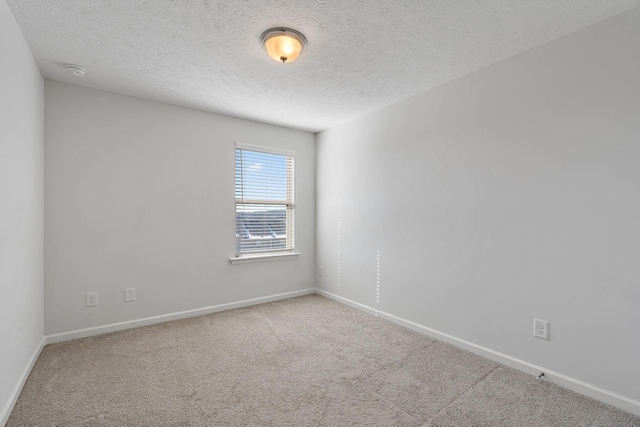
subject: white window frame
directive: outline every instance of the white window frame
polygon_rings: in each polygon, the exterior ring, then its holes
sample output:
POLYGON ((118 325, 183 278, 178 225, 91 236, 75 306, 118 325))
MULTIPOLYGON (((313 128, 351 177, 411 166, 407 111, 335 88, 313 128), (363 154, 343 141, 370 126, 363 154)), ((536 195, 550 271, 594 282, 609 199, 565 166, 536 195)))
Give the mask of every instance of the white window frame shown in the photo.
MULTIPOLYGON (((287 204, 287 248, 283 249, 245 252, 238 252, 237 230, 236 233, 234 256, 230 257, 231 264, 240 264, 247 263, 289 259, 297 257, 299 253, 295 252, 295 183, 296 179, 295 156, 295 152, 269 147, 247 144, 235 142, 234 161, 237 161, 237 150, 243 150, 271 154, 286 156, 293 159, 292 188, 290 199, 277 204, 287 204)), ((237 206, 240 204, 273 204, 272 201, 245 199, 236 199, 234 190, 234 209, 236 213, 234 215, 234 231, 237 226, 237 206)), ((234 187, 235 189, 235 166, 234 168, 234 187)))

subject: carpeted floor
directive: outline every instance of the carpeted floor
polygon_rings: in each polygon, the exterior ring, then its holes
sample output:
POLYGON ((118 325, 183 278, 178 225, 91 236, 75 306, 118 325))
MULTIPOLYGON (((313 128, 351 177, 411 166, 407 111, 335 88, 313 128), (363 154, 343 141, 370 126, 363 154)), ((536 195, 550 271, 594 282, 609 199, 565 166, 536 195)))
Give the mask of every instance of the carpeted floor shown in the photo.
POLYGON ((317 295, 313 295, 47 346, 39 358, 6 425, 11 426, 435 426, 640 426, 640 418, 412 331, 317 295))

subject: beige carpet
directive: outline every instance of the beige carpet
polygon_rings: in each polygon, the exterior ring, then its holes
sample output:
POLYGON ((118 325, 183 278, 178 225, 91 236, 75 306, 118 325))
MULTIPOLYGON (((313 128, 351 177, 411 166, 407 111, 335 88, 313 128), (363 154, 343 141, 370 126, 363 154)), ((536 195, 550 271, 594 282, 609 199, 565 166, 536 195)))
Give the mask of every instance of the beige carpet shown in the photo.
POLYGON ((7 426, 415 426, 640 426, 640 418, 482 358, 317 295, 303 297, 48 346, 44 349, 27 381, 7 426))

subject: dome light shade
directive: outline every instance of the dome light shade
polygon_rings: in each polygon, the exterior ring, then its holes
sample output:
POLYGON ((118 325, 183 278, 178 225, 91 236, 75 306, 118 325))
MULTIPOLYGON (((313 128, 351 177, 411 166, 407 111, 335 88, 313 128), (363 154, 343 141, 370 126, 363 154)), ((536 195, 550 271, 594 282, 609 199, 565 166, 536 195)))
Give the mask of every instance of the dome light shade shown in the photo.
POLYGON ((277 62, 288 63, 295 61, 302 51, 307 41, 303 34, 295 30, 280 27, 270 29, 264 32, 261 37, 261 41, 269 56, 277 62))
POLYGON ((86 73, 86 69, 74 64, 67 64, 65 67, 71 72, 75 75, 81 77, 85 75, 86 73))

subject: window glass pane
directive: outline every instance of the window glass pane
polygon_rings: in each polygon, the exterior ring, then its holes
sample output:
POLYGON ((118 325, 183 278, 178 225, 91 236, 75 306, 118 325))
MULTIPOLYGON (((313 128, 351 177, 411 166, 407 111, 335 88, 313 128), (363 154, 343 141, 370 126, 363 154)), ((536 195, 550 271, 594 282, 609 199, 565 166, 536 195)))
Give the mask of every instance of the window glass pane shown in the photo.
POLYGON ((236 159, 236 198, 279 201, 287 201, 287 156, 278 155, 241 150, 237 150, 236 159))
POLYGON ((287 248, 286 222, 287 218, 286 212, 287 208, 286 205, 260 205, 236 204, 236 224, 237 252, 272 250, 281 250, 287 248))

